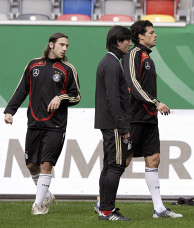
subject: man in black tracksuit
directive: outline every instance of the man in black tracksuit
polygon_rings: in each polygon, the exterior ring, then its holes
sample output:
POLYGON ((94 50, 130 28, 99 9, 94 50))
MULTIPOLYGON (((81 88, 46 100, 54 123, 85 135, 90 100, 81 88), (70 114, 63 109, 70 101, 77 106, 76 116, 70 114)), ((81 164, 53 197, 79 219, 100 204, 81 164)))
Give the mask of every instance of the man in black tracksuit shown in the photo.
POLYGON ((98 66, 97 70, 95 104, 95 128, 101 129, 102 135, 103 135, 104 163, 99 182, 100 188, 100 209, 99 220, 130 220, 127 218, 122 216, 115 208, 115 200, 120 178, 126 167, 126 156, 128 139, 130 135, 129 106, 127 82, 125 78, 121 64, 119 60, 128 52, 131 45, 131 33, 127 28, 120 26, 113 26, 108 33, 107 38, 107 44, 106 46, 109 51, 101 61, 98 66), (127 142, 123 143, 125 139, 127 142))
POLYGON ((68 106, 76 105, 80 100, 80 94, 79 83, 76 68, 68 62, 65 55, 68 45, 68 36, 61 33, 55 33, 50 37, 48 46, 44 53, 43 57, 41 58, 31 60, 25 69, 24 73, 15 91, 4 112, 5 114, 5 123, 12 124, 13 120, 13 116, 24 100, 29 94, 29 105, 27 113, 28 119, 28 128, 26 136, 25 154, 26 164, 37 187, 36 199, 32 207, 32 214, 36 215, 48 213, 50 205, 55 199, 54 195, 48 190, 52 176, 51 174, 52 168, 56 163, 62 150, 66 130, 67 120, 67 112, 68 106))
POLYGON ((158 119, 157 115, 158 111, 163 115, 167 115, 170 113, 170 109, 163 103, 157 100, 157 93, 156 72, 154 63, 150 56, 151 50, 156 44, 156 36, 152 23, 149 21, 137 21, 131 26, 132 40, 135 45, 123 59, 123 65, 129 88, 130 98, 130 112, 131 134, 132 147, 127 159, 127 166, 132 158, 133 157, 144 157, 146 165, 145 172, 145 179, 151 194, 154 206, 154 211, 153 218, 163 218, 167 217, 176 218, 183 216, 175 213, 164 207, 161 199, 158 172, 158 168, 160 160, 160 146, 158 124, 158 119))

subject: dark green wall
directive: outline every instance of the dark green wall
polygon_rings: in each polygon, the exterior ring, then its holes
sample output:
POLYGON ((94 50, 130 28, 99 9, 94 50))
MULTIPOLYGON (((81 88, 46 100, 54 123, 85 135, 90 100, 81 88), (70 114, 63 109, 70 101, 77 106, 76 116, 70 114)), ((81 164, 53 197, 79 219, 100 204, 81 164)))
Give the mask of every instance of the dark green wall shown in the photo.
MULTIPOLYGON (((8 102, 20 79, 27 63, 33 58, 41 56, 43 51, 47 45, 49 36, 56 32, 63 32, 69 36, 69 47, 66 54, 70 63, 72 63, 77 69, 80 81, 82 97, 82 101, 75 107, 93 108, 94 104, 96 68, 99 62, 106 52, 105 46, 107 33, 110 27, 106 26, 60 26, 48 25, 44 26, 32 25, 0 25, 1 60, 0 63, 0 94, 1 98, 0 103, 1 107, 5 106, 3 99, 8 102)), ((153 52, 151 55, 155 62, 158 75, 158 99, 167 104, 170 108, 177 109, 193 109, 194 107, 194 83, 194 26, 190 25, 185 28, 162 28, 156 27, 155 30, 158 36, 157 41, 157 49, 153 47, 153 52)), ((23 106, 26 107, 28 103, 27 100, 23 106)))

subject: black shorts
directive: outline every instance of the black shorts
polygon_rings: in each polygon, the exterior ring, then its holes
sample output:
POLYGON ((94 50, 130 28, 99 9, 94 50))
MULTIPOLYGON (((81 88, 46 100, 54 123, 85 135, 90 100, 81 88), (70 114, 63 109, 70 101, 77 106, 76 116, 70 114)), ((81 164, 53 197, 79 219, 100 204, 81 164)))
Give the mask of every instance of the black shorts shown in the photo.
POLYGON ((154 124, 141 124, 131 123, 131 127, 130 134, 131 134, 130 141, 132 141, 132 147, 129 151, 128 153, 133 154, 135 155, 132 157, 143 157, 152 156, 153 154, 160 153, 160 147, 159 132, 158 125, 154 124))
POLYGON ((47 130, 37 130, 28 129, 26 135, 25 156, 26 164, 27 166, 30 162, 31 163, 38 165, 42 164, 44 162, 51 162, 53 166, 54 165, 55 165, 61 153, 63 147, 65 136, 65 132, 58 132, 47 130))

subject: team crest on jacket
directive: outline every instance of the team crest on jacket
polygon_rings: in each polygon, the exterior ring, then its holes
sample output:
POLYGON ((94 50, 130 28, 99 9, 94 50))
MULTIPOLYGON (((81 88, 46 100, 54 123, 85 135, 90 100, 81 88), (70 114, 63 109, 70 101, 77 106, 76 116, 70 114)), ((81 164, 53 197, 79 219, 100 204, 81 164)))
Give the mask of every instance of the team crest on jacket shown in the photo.
POLYGON ((55 74, 53 75, 53 79, 55 82, 59 82, 61 78, 61 75, 57 74, 55 74))
POLYGON ((38 76, 40 72, 39 69, 34 69, 33 72, 33 76, 36 77, 38 76))
POLYGON ((150 65, 149 62, 147 62, 145 63, 145 67, 148 71, 150 69, 150 65))

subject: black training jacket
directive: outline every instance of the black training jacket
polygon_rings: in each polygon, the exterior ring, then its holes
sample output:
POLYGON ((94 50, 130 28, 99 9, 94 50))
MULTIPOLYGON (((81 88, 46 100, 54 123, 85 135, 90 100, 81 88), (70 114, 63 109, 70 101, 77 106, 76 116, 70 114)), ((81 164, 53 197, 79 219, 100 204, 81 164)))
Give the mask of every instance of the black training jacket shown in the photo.
POLYGON ((123 61, 123 65, 125 73, 128 83, 130 95, 130 119, 131 123, 151 123, 158 124, 157 114, 157 110, 156 108, 159 103, 157 99, 157 91, 156 72, 154 63, 150 56, 151 50, 141 44, 137 44, 139 45, 133 47, 128 54, 124 56, 123 61))
POLYGON ((122 135, 129 133, 130 124, 129 117, 129 96, 126 78, 125 78, 123 70, 118 58, 121 57, 121 53, 119 50, 114 52, 117 56, 117 57, 111 52, 107 53, 101 61, 98 66, 97 71, 96 83, 95 106, 95 128, 100 129, 118 129, 119 134, 122 135))
POLYGON ((80 100, 80 91, 78 78, 76 70, 72 64, 65 62, 59 59, 49 59, 42 61, 39 57, 39 59, 32 59, 25 69, 24 73, 15 91, 4 112, 5 114, 8 113, 14 115, 24 100, 29 94, 29 105, 27 113, 28 119, 28 129, 49 129, 55 131, 65 131, 67 123, 67 107, 69 106, 76 105, 80 100), (47 108, 50 102, 55 96, 59 96, 61 103, 58 110, 52 113, 47 112, 47 108))

